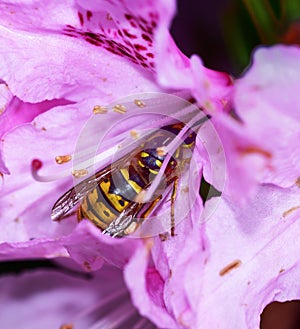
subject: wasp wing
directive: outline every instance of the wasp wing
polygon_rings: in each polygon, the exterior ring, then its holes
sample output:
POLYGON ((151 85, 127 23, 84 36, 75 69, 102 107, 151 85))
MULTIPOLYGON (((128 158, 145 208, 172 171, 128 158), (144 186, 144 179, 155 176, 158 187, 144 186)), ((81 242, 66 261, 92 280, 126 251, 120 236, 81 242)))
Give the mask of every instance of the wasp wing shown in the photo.
POLYGON ((57 221, 59 220, 66 214, 82 200, 90 191, 94 189, 101 180, 107 175, 112 172, 111 166, 107 166, 102 170, 98 172, 94 175, 89 177, 70 189, 63 195, 57 200, 52 209, 51 215, 51 219, 57 221))

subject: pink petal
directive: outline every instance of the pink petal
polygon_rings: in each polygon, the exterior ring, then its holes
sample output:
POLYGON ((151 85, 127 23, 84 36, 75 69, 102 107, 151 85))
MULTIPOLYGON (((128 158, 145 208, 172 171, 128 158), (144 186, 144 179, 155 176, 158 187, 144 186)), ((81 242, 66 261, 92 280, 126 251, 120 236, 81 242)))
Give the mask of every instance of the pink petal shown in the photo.
MULTIPOLYGON (((295 277, 284 274, 298 267, 299 262, 297 249, 299 214, 300 197, 297 190, 284 190, 269 186, 265 186, 260 189, 253 203, 242 209, 233 206, 224 202, 220 204, 214 218, 209 220, 206 224, 206 230, 207 238, 210 243, 210 254, 205 265, 200 287, 198 287, 198 294, 191 304, 194 308, 196 319, 195 326, 231 328, 238 326, 240 328, 259 328, 260 314, 265 306, 273 300, 287 300, 298 298, 297 291, 293 290, 295 277)), ((195 296, 196 283, 191 292, 195 296)), ((213 200, 208 202, 208 207, 213 205, 213 200)))
POLYGON ((131 293, 134 305, 138 308, 142 316, 152 317, 152 321, 158 326, 164 328, 178 328, 171 316, 167 312, 165 306, 156 303, 158 299, 151 294, 150 281, 152 284, 153 279, 161 285, 162 281, 158 274, 154 271, 150 272, 147 268, 149 253, 149 245, 142 249, 139 249, 133 256, 125 268, 125 281, 131 293), (136 277, 137 269, 139 274, 136 277), (148 279, 149 283, 145 280, 148 279))
POLYGON ((84 268, 89 271, 93 271, 102 267, 104 261, 122 269, 131 257, 135 250, 139 248, 141 244, 140 240, 127 238, 119 239, 112 238, 108 236, 103 235, 100 230, 88 221, 85 220, 80 223, 70 235, 61 239, 62 243, 72 258, 84 268))
POLYGON ((18 127, 6 134, 2 141, 2 149, 5 162, 11 174, 4 177, 4 184, 1 194, 1 216, 5 230, 1 230, 0 240, 9 242, 24 241, 28 240, 32 238, 50 237, 57 234, 63 234, 65 229, 69 230, 70 224, 74 225, 73 221, 65 221, 61 226, 61 230, 55 223, 51 223, 50 216, 51 206, 55 201, 57 194, 62 193, 66 186, 66 180, 62 180, 59 186, 57 182, 45 183, 38 182, 34 180, 31 174, 31 164, 34 159, 40 159, 44 165, 44 169, 54 172, 61 171, 68 169, 70 173, 72 169, 68 163, 64 165, 68 167, 60 167, 55 161, 55 156, 71 154, 75 148, 78 130, 84 123, 88 116, 75 110, 73 106, 68 105, 65 107, 58 107, 46 112, 35 118, 33 125, 29 123, 18 127))
POLYGON ((145 90, 154 90, 158 89, 138 68, 118 56, 106 51, 103 47, 97 47, 87 42, 82 42, 69 36, 63 35, 65 27, 69 25, 80 26, 77 10, 69 3, 62 4, 58 1, 59 10, 53 2, 46 8, 44 3, 27 4, 24 9, 20 4, 5 4, 5 14, 1 16, 0 23, 3 27, 0 31, 1 40, 0 45, 2 49, 6 49, 5 53, 0 54, 0 76, 8 85, 13 94, 25 101, 36 102, 54 98, 83 99, 87 97, 95 96, 103 98, 107 96, 114 98, 145 90), (14 11, 14 15, 8 14, 14 11))
POLYGON ((69 257, 67 252, 60 241, 51 239, 45 239, 33 239, 30 241, 24 242, 10 243, 4 242, 0 243, 0 260, 14 260, 29 259, 48 258, 65 257, 69 257))
POLYGON ((157 67, 157 77, 158 81, 162 86, 173 89, 180 89, 189 91, 197 101, 197 103, 209 113, 214 114, 219 111, 228 111, 230 104, 232 88, 232 80, 228 74, 207 69, 202 63, 201 59, 197 56, 193 55, 190 60, 185 57, 176 46, 174 42, 167 32, 161 30, 158 40, 157 49, 159 49, 157 67))
POLYGON ((179 233, 176 237, 165 240, 155 239, 154 243, 149 240, 143 251, 139 249, 125 268, 125 277, 135 304, 141 312, 160 325, 175 328, 258 328, 261 313, 266 305, 274 300, 283 301, 299 298, 299 289, 295 288, 295 283, 299 274, 298 239, 300 208, 300 196, 297 189, 282 189, 275 187, 265 186, 260 188, 254 201, 242 209, 221 199, 214 198, 207 201, 203 216, 210 212, 209 208, 215 209, 213 218, 209 217, 204 226, 196 225, 191 230, 189 222, 182 222, 177 228, 179 233), (158 274, 160 278, 158 284, 159 299, 151 291, 151 283, 158 274), (130 279, 135 271, 142 268, 141 273, 134 285, 130 279), (176 324, 169 321, 170 316, 176 324), (153 259, 149 261, 151 252, 153 259), (215 202, 219 204, 216 209, 215 202), (154 274, 149 276, 149 272, 154 274))
POLYGON ((235 101, 236 107, 239 115, 245 123, 248 134, 254 136, 261 141, 261 146, 272 154, 272 161, 269 170, 261 180, 268 183, 273 183, 285 187, 291 186, 295 184, 299 176, 300 168, 300 154, 298 144, 300 136, 299 121, 300 118, 299 113, 298 96, 299 92, 299 80, 297 72, 300 70, 300 52, 297 47, 277 46, 270 48, 261 48, 257 50, 254 56, 253 64, 243 78, 238 81, 236 86, 235 101))

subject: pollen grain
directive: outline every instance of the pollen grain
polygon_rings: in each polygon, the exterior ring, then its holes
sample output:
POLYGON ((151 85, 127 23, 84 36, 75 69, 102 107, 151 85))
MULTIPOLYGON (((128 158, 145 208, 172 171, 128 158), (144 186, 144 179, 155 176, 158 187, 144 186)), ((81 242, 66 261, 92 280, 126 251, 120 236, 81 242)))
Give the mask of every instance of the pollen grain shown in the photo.
POLYGON ((134 101, 135 105, 139 107, 140 108, 142 108, 146 106, 145 102, 144 102, 140 100, 136 99, 134 101))
POLYGON ((113 111, 118 113, 122 114, 126 113, 127 110, 125 106, 121 104, 117 104, 113 107, 113 111))
POLYGON ((62 327, 61 325, 59 329, 74 329, 74 325, 70 323, 68 324, 63 324, 62 327))
POLYGON ((86 176, 88 173, 89 172, 85 169, 81 169, 77 170, 74 170, 72 173, 72 175, 76 178, 80 178, 86 176))
POLYGON ((93 109, 93 113, 96 114, 104 114, 108 112, 108 110, 105 106, 95 105, 93 109))
POLYGON ((293 207, 288 210, 284 212, 282 216, 285 217, 286 217, 291 213, 296 210, 300 209, 300 206, 296 206, 294 207, 293 207))
POLYGON ((230 263, 221 270, 220 269, 219 275, 221 276, 225 276, 223 275, 227 274, 234 269, 235 269, 241 266, 242 263, 241 260, 234 260, 234 261, 230 263))
POLYGON ((130 136, 134 139, 138 139, 139 137, 139 133, 135 130, 131 130, 130 132, 130 136))
POLYGON ((56 156, 55 159, 56 163, 59 164, 63 164, 68 162, 71 161, 72 157, 71 155, 65 155, 61 156, 56 156))

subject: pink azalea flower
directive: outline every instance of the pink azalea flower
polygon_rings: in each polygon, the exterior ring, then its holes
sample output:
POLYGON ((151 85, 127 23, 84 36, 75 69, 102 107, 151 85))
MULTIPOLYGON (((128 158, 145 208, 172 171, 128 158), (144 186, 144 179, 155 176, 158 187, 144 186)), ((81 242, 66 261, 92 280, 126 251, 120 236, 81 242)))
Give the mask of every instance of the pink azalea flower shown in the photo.
POLYGON ((268 150, 272 156, 272 160, 270 168, 262 178, 261 182, 268 183, 272 183, 284 187, 289 187, 295 185, 299 179, 300 167, 300 153, 298 143, 300 135, 299 123, 300 121, 300 110, 297 100, 297 96, 299 92, 299 81, 297 74, 300 68, 300 52, 298 47, 290 46, 282 46, 278 45, 268 49, 261 48, 255 53, 251 68, 247 74, 237 82, 236 87, 235 104, 238 114, 246 124, 249 134, 254 135, 258 138, 263 149, 268 150))
MULTIPOLYGON (((296 234, 295 226, 299 201, 296 185, 298 175, 298 160, 286 170, 286 164, 296 156, 285 159, 286 144, 295 150, 296 121, 299 117, 276 98, 275 109, 272 95, 280 86, 271 74, 268 80, 275 83, 269 91, 268 84, 256 85, 252 81, 261 81, 261 67, 266 64, 264 57, 238 83, 232 100, 232 81, 228 75, 206 69, 197 55, 187 59, 178 49, 167 31, 175 12, 174 1, 149 2, 79 1, 54 1, 48 2, 0 2, 0 46, 6 51, 0 53, 0 76, 9 90, 1 99, 5 107, 1 123, 2 132, 6 134, 2 138, 0 166, 4 181, 1 200, 1 208, 0 259, 12 259, 46 257, 71 257, 89 271, 98 270, 106 261, 125 270, 125 277, 136 308, 161 328, 191 328, 224 326, 224 320, 228 328, 257 327, 260 313, 265 305, 275 298, 277 289, 283 289, 278 299, 298 298, 289 285, 297 273, 297 258, 291 253, 284 263, 280 257, 270 264, 269 256, 280 252, 285 243, 291 248, 296 234), (212 118, 213 126, 208 122, 200 128, 192 160, 196 163, 192 177, 182 176, 182 184, 188 185, 191 191, 198 191, 202 173, 207 181, 223 192, 222 198, 209 199, 204 207, 198 194, 192 200, 181 192, 174 211, 178 214, 192 201, 191 210, 176 227, 176 236, 172 238, 165 235, 151 239, 115 239, 99 234, 99 230, 89 222, 83 221, 78 224, 74 215, 58 224, 50 220, 51 206, 71 185, 72 161, 60 161, 63 155, 75 155, 77 160, 84 161, 94 155, 94 148, 90 149, 86 139, 78 139, 91 121, 92 111, 107 112, 101 107, 125 96, 149 91, 175 93, 187 99, 193 98, 212 118), (281 127, 277 126, 275 141, 280 144, 280 150, 266 138, 272 136, 271 125, 284 111, 289 111, 281 127), (247 295, 246 311, 236 314, 229 313, 227 299, 231 292, 233 303, 239 307, 247 295), (235 203, 250 196, 255 191, 259 192, 250 205, 235 203), (292 137, 287 141, 285 133, 289 123, 293 123, 292 137), (232 103, 240 120, 235 119, 230 112, 232 103), (258 267, 264 268, 267 274, 260 280, 258 267), (278 185, 256 187, 258 182, 278 185), (268 209, 261 201, 269 200, 268 209), (250 112, 251 101, 255 106, 250 112)), ((93 118, 88 140, 104 141, 100 146, 100 168, 110 162, 114 151, 121 142, 127 141, 132 129, 141 132, 145 128, 157 128, 157 118, 164 120, 163 116, 184 118, 189 106, 180 106, 180 101, 172 106, 163 106, 164 97, 148 97, 154 105, 149 113, 132 100, 126 114, 122 116, 110 106, 108 112, 93 118)), ((265 57, 269 54, 276 68, 274 50, 265 51, 265 57)), ((293 50, 292 59, 297 60, 298 54, 293 50)), ((296 89, 296 77, 292 81, 296 89)))
POLYGON ((148 320, 140 316, 136 308, 132 305, 129 294, 122 277, 122 272, 114 267, 104 266, 100 272, 95 272, 89 277, 64 261, 52 267, 48 265, 44 268, 29 271, 16 275, 6 275, 0 277, 2 307, 0 313, 2 326, 9 328, 29 329, 48 328, 66 329, 107 328, 146 328, 150 329, 156 327, 148 320))

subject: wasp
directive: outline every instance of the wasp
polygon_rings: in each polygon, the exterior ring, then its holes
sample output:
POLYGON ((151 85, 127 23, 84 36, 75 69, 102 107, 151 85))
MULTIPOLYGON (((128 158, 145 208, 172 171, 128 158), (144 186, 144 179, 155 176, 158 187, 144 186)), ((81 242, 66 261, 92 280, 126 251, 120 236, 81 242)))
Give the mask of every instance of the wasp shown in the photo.
POLYGON ((180 121, 164 126, 148 136, 139 148, 95 173, 95 175, 84 180, 66 192, 54 205, 52 211, 52 219, 58 221, 65 217, 68 212, 78 204, 77 216, 79 221, 84 218, 89 220, 102 230, 104 234, 114 237, 122 237, 132 233, 153 211, 160 203, 163 198, 163 194, 167 187, 173 186, 171 194, 171 236, 175 236, 174 229, 175 224, 174 215, 174 206, 180 175, 180 170, 184 163, 183 158, 184 148, 193 149, 196 137, 196 133, 189 128, 187 135, 169 159, 158 187, 152 200, 144 203, 142 196, 150 187, 161 168, 167 155, 163 150, 186 125, 180 121))

